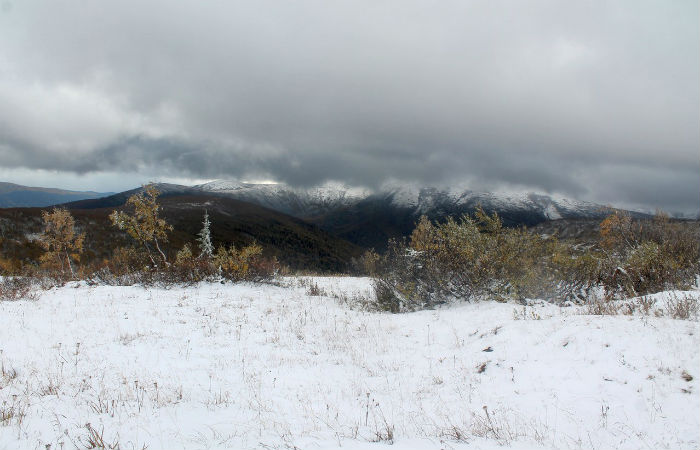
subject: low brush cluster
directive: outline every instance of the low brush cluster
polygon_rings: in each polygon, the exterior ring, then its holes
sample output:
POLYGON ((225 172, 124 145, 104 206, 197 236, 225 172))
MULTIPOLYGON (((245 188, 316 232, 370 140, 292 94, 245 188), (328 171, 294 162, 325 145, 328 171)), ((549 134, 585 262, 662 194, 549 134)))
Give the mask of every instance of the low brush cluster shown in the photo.
POLYGON ((669 220, 668 216, 658 213, 652 220, 636 221, 621 212, 615 212, 600 223, 599 241, 586 245, 533 233, 524 228, 505 228, 496 214, 489 215, 479 208, 473 216, 464 216, 458 220, 449 219, 442 223, 433 223, 423 216, 407 241, 390 241, 388 250, 383 256, 369 250, 356 264, 361 272, 374 277, 378 308, 394 312, 416 310, 455 300, 486 298, 504 301, 509 299, 544 298, 557 303, 572 302, 585 303, 594 292, 608 299, 637 296, 673 288, 683 288, 693 284, 700 269, 700 246, 697 236, 689 229, 669 220))

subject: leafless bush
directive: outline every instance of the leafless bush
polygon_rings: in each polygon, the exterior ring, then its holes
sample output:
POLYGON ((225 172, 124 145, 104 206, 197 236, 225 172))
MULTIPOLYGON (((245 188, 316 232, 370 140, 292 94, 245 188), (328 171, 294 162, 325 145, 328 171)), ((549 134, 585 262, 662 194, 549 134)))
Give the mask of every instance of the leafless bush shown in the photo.
POLYGON ((21 425, 24 420, 26 416, 26 407, 17 401, 15 400, 10 403, 7 401, 3 401, 0 405, 0 426, 10 426, 13 422, 17 425, 21 425))
POLYGON ((104 428, 101 428, 99 431, 88 422, 85 426, 87 432, 85 436, 79 439, 84 446, 84 448, 89 450, 94 449, 118 450, 121 449, 118 436, 113 442, 105 442, 104 435, 104 428))
POLYGON ((665 300, 665 311, 668 316, 675 319, 686 320, 697 320, 699 307, 698 306, 698 300, 689 295, 678 295, 674 293, 665 300))
POLYGON ((3 277, 0 281, 0 301, 35 300, 39 297, 36 292, 37 286, 38 288, 36 280, 30 277, 3 277))
POLYGON ((479 437, 495 439, 500 445, 508 445, 514 440, 520 437, 526 436, 526 434, 516 428, 515 424, 505 419, 505 415, 496 413, 489 412, 488 406, 483 406, 484 415, 474 415, 472 423, 472 434, 479 437))
POLYGON ((451 423, 447 426, 439 429, 437 433, 438 437, 457 442, 468 442, 471 434, 466 427, 451 423))
POLYGON ((602 298, 596 297, 591 298, 585 305, 583 309, 583 314, 594 315, 618 315, 623 313, 623 304, 610 298, 612 297, 607 296, 602 298))
POLYGON ((311 296, 327 296, 327 293, 321 288, 320 288, 316 282, 309 282, 309 284, 307 288, 306 295, 311 296))
POLYGON ((655 304, 656 303, 654 299, 648 296, 642 296, 636 300, 636 304, 641 313, 645 315, 650 315, 655 304))
POLYGON ((598 298, 594 298, 586 304, 582 311, 584 314, 599 315, 631 315, 636 313, 640 313, 644 315, 653 315, 658 317, 665 316, 681 320, 697 320, 699 311, 698 300, 689 294, 677 294, 673 293, 664 300, 663 307, 658 307, 656 302, 652 297, 644 296, 633 300, 623 301, 614 300, 610 297, 598 298))

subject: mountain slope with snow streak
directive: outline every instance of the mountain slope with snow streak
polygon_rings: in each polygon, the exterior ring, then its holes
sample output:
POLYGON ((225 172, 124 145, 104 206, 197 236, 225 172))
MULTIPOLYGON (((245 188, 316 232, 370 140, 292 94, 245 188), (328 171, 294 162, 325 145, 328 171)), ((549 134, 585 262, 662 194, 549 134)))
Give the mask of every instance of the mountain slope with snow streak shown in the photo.
POLYGON ((503 213, 514 212, 540 215, 542 220, 565 218, 594 218, 603 217, 607 212, 606 208, 598 204, 533 193, 496 193, 480 192, 455 188, 445 189, 397 184, 388 184, 375 192, 366 189, 352 188, 340 183, 331 182, 312 188, 293 188, 283 184, 258 184, 233 181, 218 180, 193 187, 195 190, 226 195, 303 218, 333 212, 338 209, 359 207, 364 203, 387 201, 387 206, 408 209, 415 215, 425 214, 433 215, 440 211, 461 212, 468 212, 480 205, 487 210, 503 213))
POLYGON ((340 208, 353 204, 369 195, 369 191, 350 187, 337 183, 329 183, 309 189, 295 188, 282 184, 259 184, 220 180, 192 187, 196 191, 220 194, 252 203, 302 218, 318 215, 334 209, 340 208))

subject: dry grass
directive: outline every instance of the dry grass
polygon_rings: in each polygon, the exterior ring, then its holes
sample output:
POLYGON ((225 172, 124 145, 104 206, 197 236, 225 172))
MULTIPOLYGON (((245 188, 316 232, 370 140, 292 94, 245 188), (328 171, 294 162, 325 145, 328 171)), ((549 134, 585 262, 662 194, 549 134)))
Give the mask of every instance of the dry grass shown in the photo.
POLYGON ((100 449, 117 450, 121 449, 118 436, 111 442, 105 442, 104 433, 104 428, 101 428, 99 431, 88 422, 85 426, 87 431, 86 435, 82 438, 80 440, 85 449, 91 450, 92 449, 100 449))
POLYGON ((629 315, 640 314, 646 316, 652 315, 658 317, 667 317, 678 320, 698 320, 699 308, 698 299, 689 294, 682 294, 672 293, 664 300, 662 305, 657 305, 657 301, 652 296, 644 296, 634 299, 626 301, 617 301, 606 298, 596 298, 586 304, 582 310, 582 314, 597 315, 629 315))
POLYGON ((11 404, 4 400, 0 406, 0 426, 8 426, 13 424, 20 426, 23 422, 26 415, 26 407, 14 399, 11 404))
POLYGON ((665 311, 666 315, 672 318, 682 320, 697 320, 698 316, 698 300, 687 294, 681 295, 673 294, 665 301, 665 311))
POLYGON ((5 277, 0 280, 0 301, 34 300, 38 298, 36 291, 34 280, 29 277, 5 277))

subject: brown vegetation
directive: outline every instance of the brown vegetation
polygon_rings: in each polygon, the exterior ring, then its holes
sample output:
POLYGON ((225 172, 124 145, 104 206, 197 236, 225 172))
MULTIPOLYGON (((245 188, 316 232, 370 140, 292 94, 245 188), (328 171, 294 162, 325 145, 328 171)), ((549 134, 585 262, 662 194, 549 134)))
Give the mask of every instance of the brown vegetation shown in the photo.
MULTIPOLYGON (((651 220, 635 220, 621 212, 615 212, 601 222, 599 240, 589 245, 531 232, 524 228, 505 228, 497 215, 489 215, 478 209, 474 216, 464 216, 458 220, 449 219, 442 223, 433 223, 423 216, 407 242, 392 241, 386 254, 376 264, 379 275, 375 286, 378 306, 389 311, 420 309, 456 299, 466 300, 487 298, 504 301, 508 299, 545 298, 555 302, 573 301, 579 303, 587 301, 592 291, 602 289, 605 298, 611 299, 646 294, 672 288, 680 288, 690 286, 700 269, 700 245, 696 234, 683 224, 669 220, 668 216, 659 213, 651 220)), ((373 254, 367 253, 359 262, 374 261, 373 254)), ((368 265, 364 273, 371 275, 371 270, 368 265)))
POLYGON ((77 233, 75 229, 75 222, 73 217, 67 210, 63 209, 54 208, 52 212, 42 211, 42 217, 44 224, 44 230, 40 238, 41 244, 45 251, 41 258, 42 266, 52 271, 58 270, 62 276, 67 275, 66 267, 69 269, 71 278, 75 276, 75 272, 73 268, 73 260, 78 260, 79 256, 83 250, 84 233, 77 233))
POLYGON ((255 243, 243 246, 239 249, 232 244, 227 248, 222 246, 215 255, 205 254, 195 255, 192 250, 192 243, 185 243, 173 258, 169 258, 162 244, 168 242, 173 227, 160 215, 159 192, 152 186, 145 186, 143 191, 132 195, 127 201, 126 206, 130 211, 113 211, 110 218, 115 228, 122 230, 133 239, 132 244, 123 239, 110 240, 108 232, 104 238, 114 245, 110 255, 96 261, 93 251, 88 263, 81 263, 86 233, 77 231, 75 219, 68 210, 54 208, 52 212, 42 211, 43 229, 34 242, 26 242, 31 247, 38 247, 40 265, 31 264, 31 259, 24 261, 5 256, 0 259, 0 274, 5 276, 0 285, 0 297, 4 299, 28 298, 36 280, 42 280, 43 285, 61 283, 68 279, 78 277, 98 282, 113 284, 191 283, 210 279, 249 280, 261 280, 270 277, 280 269, 276 259, 262 256, 262 247, 255 243))

